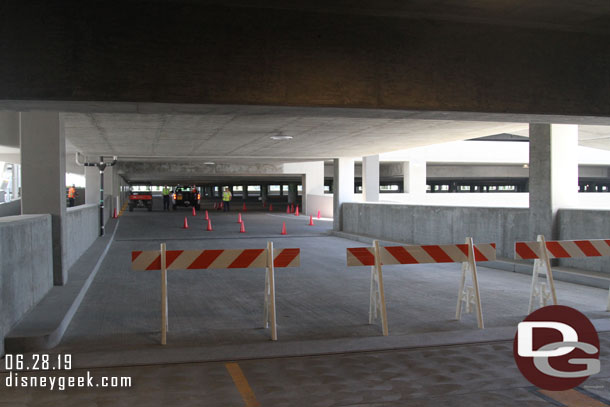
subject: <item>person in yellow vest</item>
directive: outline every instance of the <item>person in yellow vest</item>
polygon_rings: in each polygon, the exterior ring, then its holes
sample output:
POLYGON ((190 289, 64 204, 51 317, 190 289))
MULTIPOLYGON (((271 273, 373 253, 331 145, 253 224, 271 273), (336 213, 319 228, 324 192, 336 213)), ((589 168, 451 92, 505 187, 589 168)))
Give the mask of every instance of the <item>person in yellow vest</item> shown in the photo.
POLYGON ((170 192, 171 192, 167 185, 165 185, 162 190, 163 202, 163 208, 164 212, 165 210, 169 211, 170 209, 170 192))
POLYGON ((225 187, 224 190, 222 197, 223 203, 223 211, 229 211, 230 207, 229 209, 230 202, 232 198, 232 194, 231 193, 227 187, 225 187))
POLYGON ((69 207, 74 207, 75 205, 75 198, 77 195, 74 183, 68 190, 68 193, 69 207))

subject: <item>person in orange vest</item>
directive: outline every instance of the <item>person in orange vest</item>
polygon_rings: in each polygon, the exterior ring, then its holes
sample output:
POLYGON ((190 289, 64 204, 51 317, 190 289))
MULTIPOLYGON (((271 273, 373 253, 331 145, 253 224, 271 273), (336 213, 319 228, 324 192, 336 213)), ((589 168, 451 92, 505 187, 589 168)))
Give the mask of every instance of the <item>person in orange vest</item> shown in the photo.
POLYGON ((68 193, 69 207, 74 207, 75 203, 75 198, 77 195, 74 183, 68 190, 68 193))

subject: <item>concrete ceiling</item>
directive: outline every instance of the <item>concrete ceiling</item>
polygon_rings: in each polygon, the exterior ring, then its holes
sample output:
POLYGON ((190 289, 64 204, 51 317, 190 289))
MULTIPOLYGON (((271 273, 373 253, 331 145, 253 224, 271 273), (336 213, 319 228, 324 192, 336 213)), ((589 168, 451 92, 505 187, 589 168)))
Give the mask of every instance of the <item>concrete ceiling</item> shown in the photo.
POLYGON ((407 1, 385 0, 362 0, 355 2, 351 0, 295 0, 291 1, 279 0, 131 0, 144 3, 157 2, 180 3, 192 3, 238 7, 299 10, 320 13, 351 14, 425 19, 443 21, 455 21, 467 23, 480 23, 506 26, 543 28, 557 30, 606 33, 610 32, 610 2, 603 0, 497 0, 490 1, 470 0, 413 0, 407 1))
POLYGON ((327 159, 346 156, 361 156, 500 133, 517 131, 528 126, 522 123, 488 122, 448 120, 421 120, 405 114, 400 117, 385 117, 382 111, 378 117, 356 117, 339 114, 331 115, 321 115, 300 110, 292 114, 285 111, 260 113, 241 109, 235 112, 213 113, 197 115, 187 114, 150 114, 64 113, 66 136, 74 148, 89 156, 116 155, 127 161, 146 161, 150 160, 169 161, 196 159, 221 160, 225 162, 246 160, 251 162, 272 161, 279 162, 327 159), (273 136, 293 136, 292 140, 272 140, 273 136))

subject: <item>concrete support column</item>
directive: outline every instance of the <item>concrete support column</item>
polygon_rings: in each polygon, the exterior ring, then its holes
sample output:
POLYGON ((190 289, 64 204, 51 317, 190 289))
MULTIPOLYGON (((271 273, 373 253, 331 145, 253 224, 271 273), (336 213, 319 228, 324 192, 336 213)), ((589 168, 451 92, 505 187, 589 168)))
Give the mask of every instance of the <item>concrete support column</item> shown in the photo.
POLYGON ((85 167, 85 204, 99 204, 100 188, 100 173, 98 167, 85 167))
POLYGON ((246 201, 248 197, 248 185, 243 185, 242 187, 243 191, 242 196, 243 200, 246 201))
POLYGON ((297 201, 297 184, 293 183, 290 183, 288 186, 288 203, 296 203, 297 201))
POLYGON ((20 169, 18 164, 13 163, 12 169, 11 180, 11 200, 15 200, 19 198, 19 179, 20 169))
POLYGON ((66 192, 65 175, 66 171, 65 152, 65 135, 63 121, 58 112, 22 112, 20 116, 20 134, 22 177, 22 214, 51 214, 52 220, 53 270, 54 285, 65 285, 68 279, 67 270, 64 266, 65 240, 66 192))
POLYGON ((261 199, 264 203, 265 202, 268 200, 268 185, 265 184, 260 186, 261 192, 261 199))
POLYGON ((112 215, 114 207, 116 204, 113 195, 115 178, 114 177, 114 167, 106 167, 104 171, 104 202, 105 206, 104 211, 105 216, 104 225, 112 215), (111 198, 109 203, 107 201, 109 197, 111 198))
POLYGON ((379 202, 379 155, 363 156, 362 163, 362 179, 363 197, 365 202, 379 202))
POLYGON ((558 238, 558 228, 556 217, 558 209, 574 207, 578 198, 578 161, 575 153, 578 147, 578 125, 538 124, 530 124, 529 131, 529 196, 530 218, 530 238, 542 233, 548 240, 558 238))
POLYGON ((308 204, 308 197, 311 195, 324 195, 324 161, 318 161, 316 162, 312 162, 292 163, 284 164, 284 173, 294 175, 301 174, 302 190, 302 213, 309 215, 315 215, 319 208, 315 208, 308 204))
POLYGON ((426 193, 427 180, 426 167, 426 161, 420 160, 412 160, 404 163, 404 192, 409 194, 414 197, 424 197, 426 193))
POLYGON ((340 231, 343 229, 342 214, 342 203, 353 201, 354 195, 354 168, 355 160, 352 158, 338 158, 334 160, 333 196, 333 227, 335 231, 340 231))

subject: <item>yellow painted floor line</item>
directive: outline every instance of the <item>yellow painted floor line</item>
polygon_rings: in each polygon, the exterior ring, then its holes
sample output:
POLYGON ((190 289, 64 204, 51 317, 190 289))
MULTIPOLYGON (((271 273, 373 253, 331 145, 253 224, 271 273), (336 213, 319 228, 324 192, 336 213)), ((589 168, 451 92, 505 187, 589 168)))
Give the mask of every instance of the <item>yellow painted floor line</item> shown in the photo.
POLYGON ((117 216, 118 217, 122 216, 124 212, 128 206, 128 202, 125 202, 121 209, 120 210, 117 216))
POLYGON ((237 363, 226 363, 225 366, 227 370, 231 376, 235 384, 245 403, 246 407, 257 407, 262 406, 257 400, 241 369, 237 363))
POLYGON ((557 391, 537 390, 542 394, 565 405, 567 407, 606 407, 610 405, 601 401, 588 396, 576 390, 572 389, 571 390, 561 391, 557 391))

